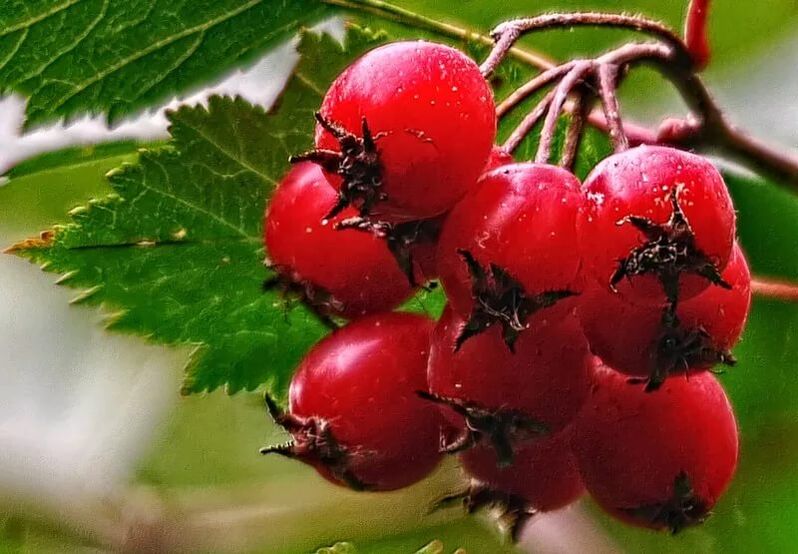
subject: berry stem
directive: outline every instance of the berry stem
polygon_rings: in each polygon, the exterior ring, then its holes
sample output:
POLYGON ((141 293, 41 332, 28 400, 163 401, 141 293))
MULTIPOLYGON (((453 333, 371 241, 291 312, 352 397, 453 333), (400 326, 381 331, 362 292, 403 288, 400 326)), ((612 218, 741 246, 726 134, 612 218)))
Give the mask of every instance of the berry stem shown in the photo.
POLYGON ((587 116, 592 108, 593 101, 595 97, 593 93, 589 87, 583 87, 584 89, 577 92, 576 108, 572 113, 565 139, 562 157, 560 165, 572 171, 584 133, 583 132, 584 127, 587 116))
POLYGON ((751 284, 753 293, 760 296, 770 298, 791 302, 798 302, 798 284, 782 281, 754 277, 751 284))
POLYGON ((618 66, 613 64, 604 64, 599 67, 598 71, 599 91, 601 98, 606 121, 609 129, 609 133, 616 153, 628 149, 629 145, 629 141, 623 127, 617 96, 618 66))
POLYGON ((689 4, 685 24, 685 28, 684 33, 686 46, 692 57, 695 69, 700 70, 704 68, 708 65, 711 55, 708 33, 708 20, 710 4, 710 0, 691 0, 689 4))
POLYGON ((554 96, 554 91, 550 91, 522 121, 502 146, 504 150, 512 155, 518 147, 546 112, 549 107, 554 96))
POLYGON ((486 77, 490 76, 505 57, 510 49, 520 37, 529 32, 560 27, 589 26, 601 26, 635 30, 653 35, 672 47, 677 52, 686 59, 691 59, 690 53, 682 39, 671 29, 660 22, 642 17, 624 14, 592 12, 576 12, 547 14, 535 17, 508 21, 497 26, 490 34, 496 42, 493 50, 482 65, 481 70, 486 77))
POLYGON ((498 119, 502 117, 519 104, 542 88, 561 78, 573 68, 575 62, 567 62, 563 64, 544 71, 517 89, 498 105, 496 111, 498 119))
POLYGON ((555 90, 541 133, 540 141, 535 160, 538 163, 548 163, 551 156, 551 149, 560 115, 566 100, 573 90, 593 68, 593 61, 589 60, 581 60, 574 63, 573 67, 561 81, 555 90))

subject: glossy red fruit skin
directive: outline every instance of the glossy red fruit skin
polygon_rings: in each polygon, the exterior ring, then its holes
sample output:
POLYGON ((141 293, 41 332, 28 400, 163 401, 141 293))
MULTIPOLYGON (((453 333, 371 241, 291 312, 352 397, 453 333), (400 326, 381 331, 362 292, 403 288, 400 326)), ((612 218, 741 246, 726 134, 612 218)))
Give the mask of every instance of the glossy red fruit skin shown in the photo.
MULTIPOLYGON (((453 206, 476 182, 486 163, 496 132, 495 108, 492 91, 475 62, 457 50, 443 45, 421 41, 390 43, 368 52, 341 73, 328 90, 320 110, 323 116, 359 136, 364 116, 373 134, 387 133, 376 141, 382 166, 383 190, 389 197, 374 209, 386 219, 403 220, 423 219, 442 214, 453 206)), ((317 125, 316 148, 340 151, 338 143, 329 132, 317 125)), ((340 178, 329 176, 333 186, 340 186, 340 178)))
MULTIPOLYGON (((543 423, 552 434, 566 427, 578 413, 590 387, 590 359, 587 343, 574 316, 551 320, 540 319, 535 326, 522 332, 515 345, 515 353, 510 352, 502 338, 500 325, 496 325, 464 342, 459 351, 454 353, 455 340, 466 320, 447 307, 437 325, 433 335, 428 370, 429 391, 439 396, 473 402, 484 408, 519 410, 536 421, 543 423)), ((442 412, 452 431, 462 429, 464 424, 463 418, 447 408, 442 406, 442 412)))
POLYGON ((570 447, 570 429, 566 428, 563 432, 541 438, 519 446, 515 450, 512 464, 505 467, 499 467, 495 450, 486 446, 478 446, 460 455, 460 461, 467 474, 491 489, 521 497, 534 509, 541 512, 553 511, 564 507, 579 499, 584 492, 584 486, 573 454, 570 447))
MULTIPOLYGON (((578 289, 577 279, 580 263, 577 246, 576 219, 583 202, 578 180, 566 170, 555 166, 527 163, 516 163, 499 167, 485 174, 477 184, 477 189, 456 205, 444 224, 438 247, 438 269, 451 306, 458 313, 464 316, 470 314, 473 303, 471 281, 466 265, 457 249, 469 250, 481 265, 497 264, 522 284, 527 294, 532 296, 549 291, 578 289)), ((557 306, 534 313, 530 322, 541 316, 557 306)))
MULTIPOLYGON (((662 331, 662 307, 638 305, 625 302, 623 298, 597 285, 587 287, 578 300, 577 313, 592 351, 614 369, 630 376, 643 377, 650 375, 655 364, 656 354, 655 343, 662 331)), ((744 328, 750 308, 751 296, 751 276, 745 256, 736 242, 731 258, 722 274, 724 280, 732 286, 731 290, 712 285, 696 296, 678 304, 676 313, 683 327, 687 329, 703 328, 710 336, 715 347, 722 350, 730 350, 737 344, 744 328)), ((685 369, 691 371, 706 369, 709 365, 699 365, 685 369)))
MULTIPOLYGON (((292 380, 289 393, 289 412, 297 417, 320 418, 330 423, 334 438, 351 453, 348 466, 355 476, 373 490, 393 490, 415 483, 431 472, 440 461, 439 442, 440 417, 436 407, 418 398, 416 391, 426 388, 426 368, 434 322, 422 316, 404 313, 387 313, 372 316, 353 322, 331 334, 316 345, 303 360, 292 380)), ((328 480, 340 484, 324 466, 316 466, 317 470, 328 480)))
POLYGON ((721 386, 710 372, 668 378, 657 393, 646 393, 642 385, 628 384, 628 377, 596 362, 595 383, 590 395, 574 425, 572 446, 586 489, 602 507, 617 518, 636 526, 656 528, 663 527, 626 511, 667 502, 674 495, 674 480, 682 471, 686 474, 695 493, 708 510, 714 506, 734 475, 738 457, 738 433, 733 411, 721 386))
POLYGON ((353 209, 344 210, 339 216, 326 223, 321 222, 337 196, 324 177, 320 168, 307 161, 293 166, 277 188, 267 209, 264 230, 266 248, 270 261, 285 278, 297 283, 307 282, 328 292, 333 296, 339 309, 331 308, 332 312, 347 318, 353 318, 394 308, 411 294, 412 289, 384 241, 371 234, 352 229, 334 230, 334 222, 357 215, 353 209))
MULTIPOLYGON (((641 216, 658 223, 666 223, 673 211, 668 197, 675 186, 680 186, 678 201, 694 233, 697 247, 713 261, 722 272, 729 259, 735 234, 735 212, 726 186, 718 170, 705 158, 669 147, 644 145, 608 157, 594 168, 584 182, 583 190, 587 198, 586 207, 579 219, 579 232, 586 273, 592 275, 599 285, 607 288, 620 259, 625 258, 632 249, 643 242, 642 234, 630 224, 618 225, 619 220, 629 215, 641 216)), ((662 286, 654 275, 644 275, 622 280, 617 287, 627 301, 644 304, 657 304, 665 301, 662 286)), ((679 285, 680 301, 694 296, 709 286, 709 281, 694 275, 682 275, 679 285)))

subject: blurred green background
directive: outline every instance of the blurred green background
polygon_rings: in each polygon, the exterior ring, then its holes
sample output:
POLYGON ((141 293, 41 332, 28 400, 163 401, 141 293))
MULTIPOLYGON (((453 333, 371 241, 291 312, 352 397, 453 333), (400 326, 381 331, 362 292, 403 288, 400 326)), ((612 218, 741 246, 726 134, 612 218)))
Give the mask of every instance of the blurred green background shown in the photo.
MULTIPOLYGON (((180 399, 175 389, 175 406, 136 471, 136 482, 181 503, 184 494, 222 496, 249 509, 274 509, 274 528, 259 530, 263 538, 262 552, 304 552, 340 539, 355 542, 359 552, 411 553, 433 539, 443 539, 449 552, 462 545, 471 553, 512 551, 482 521, 462 519, 452 512, 424 519, 423 507, 409 512, 395 507, 405 502, 417 502, 425 493, 417 488, 383 504, 332 488, 305 467, 279 459, 262 459, 256 452, 260 445, 280 437, 267 421, 257 395, 241 393, 231 398, 220 393, 180 399), (335 536, 338 521, 359 518, 364 512, 385 523, 372 527, 345 525, 347 536, 335 536)), ((736 351, 740 364, 721 377, 735 404, 743 441, 739 474, 707 524, 674 537, 629 529, 606 519, 587 501, 587 507, 618 552, 792 552, 798 550, 798 440, 798 306, 757 299, 743 342, 736 351)), ((107 190, 103 178, 104 172, 136 157, 134 142, 106 148, 80 148, 17 171, 9 185, 0 188, 0 243, 7 244, 63 220, 68 209, 107 190)), ((780 45, 798 37, 798 2, 792 0, 749 2, 718 0, 713 7, 711 33, 714 55, 708 79, 717 89, 733 89, 748 67, 756 67, 780 45)), ((756 273, 798 280, 798 199, 760 180, 730 175, 729 181, 739 213, 740 237, 756 273)), ((404 0, 395 3, 446 20, 469 25, 484 31, 506 18, 557 9, 598 9, 639 12, 680 27, 686 2, 654 0, 573 2, 519 1, 493 2, 482 0, 438 1, 404 0)), ((625 33, 578 30, 539 34, 526 40, 526 45, 559 58, 595 52, 625 38, 625 33)), ((66 546, 56 534, 34 523, 13 516, 0 523, 0 551, 82 551, 80 544, 66 546)), ((650 114, 667 94, 650 75, 644 75, 625 86, 625 97, 631 113, 650 114)), ((794 107, 797 97, 777 88, 770 91, 775 102, 794 107)), ((798 56, 774 66, 796 74, 798 56)), ((447 468, 436 479, 449 482, 453 469, 447 468)))

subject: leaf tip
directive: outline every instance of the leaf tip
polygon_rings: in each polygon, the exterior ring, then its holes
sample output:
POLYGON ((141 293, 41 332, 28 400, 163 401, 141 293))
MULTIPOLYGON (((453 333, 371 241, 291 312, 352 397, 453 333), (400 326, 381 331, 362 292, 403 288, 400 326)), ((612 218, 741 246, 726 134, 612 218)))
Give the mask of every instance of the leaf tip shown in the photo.
POLYGON ((52 245, 55 235, 55 231, 51 229, 40 232, 39 237, 34 237, 28 238, 11 245, 4 250, 3 253, 8 254, 17 254, 25 251, 37 249, 47 248, 52 245))

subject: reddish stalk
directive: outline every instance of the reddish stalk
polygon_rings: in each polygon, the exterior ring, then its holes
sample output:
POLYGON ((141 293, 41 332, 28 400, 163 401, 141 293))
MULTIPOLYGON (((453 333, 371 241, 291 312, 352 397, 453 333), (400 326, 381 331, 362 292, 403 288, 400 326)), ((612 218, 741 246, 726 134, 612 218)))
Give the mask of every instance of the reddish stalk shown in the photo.
POLYGON ((569 124, 563 148, 562 158, 560 162, 561 166, 572 170, 577 156, 582 139, 584 135, 583 130, 587 116, 591 109, 595 95, 586 85, 582 90, 577 92, 576 107, 572 112, 572 118, 569 124))
POLYGON ((672 47, 679 56, 687 60, 692 59, 688 50, 682 39, 670 28, 658 21, 632 15, 596 12, 577 12, 548 14, 535 17, 508 21, 497 26, 491 33, 496 43, 491 53, 479 68, 486 77, 491 75, 520 37, 529 32, 560 27, 589 26, 600 26, 634 30, 651 34, 672 47))
POLYGON ((502 146, 505 151, 511 154, 517 149, 524 139, 546 112, 549 107, 554 96, 554 91, 550 91, 522 121, 516 128, 502 146))
POLYGON ((753 293, 759 296, 790 302, 798 302, 798 284, 782 281, 759 278, 754 278, 751 284, 753 293))
POLYGON ((711 57, 711 52, 708 35, 708 21, 709 11, 711 0, 691 0, 689 4, 685 24, 684 36, 686 46, 694 62, 694 69, 697 71, 704 69, 708 64, 711 57))
POLYGON ((566 100, 573 90, 593 68, 594 64, 593 60, 582 60, 574 63, 573 67, 561 81, 554 91, 554 95, 548 109, 547 115, 542 128, 539 145, 535 160, 538 163, 548 163, 551 156, 551 149, 559 118, 566 100))
POLYGON ((550 84, 563 76, 573 68, 575 62, 571 61, 544 71, 517 89, 498 105, 496 110, 497 118, 501 118, 511 110, 526 99, 531 96, 544 87, 550 84))
POLYGON ((604 64, 599 67, 598 71, 599 93, 602 100, 602 105, 604 112, 605 119, 614 148, 615 153, 620 152, 629 148, 629 140, 624 130, 623 123, 620 114, 620 110, 616 92, 619 68, 616 64, 604 64))

